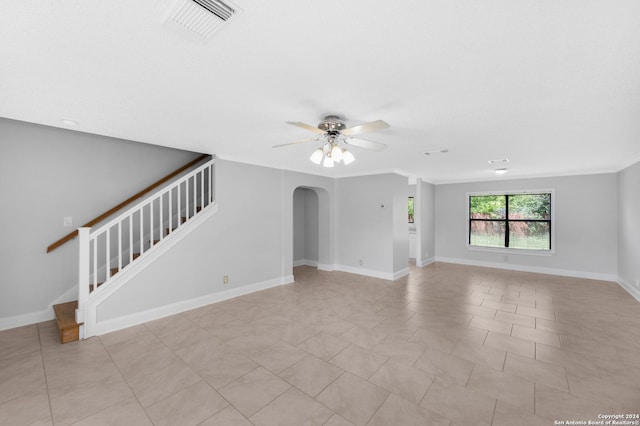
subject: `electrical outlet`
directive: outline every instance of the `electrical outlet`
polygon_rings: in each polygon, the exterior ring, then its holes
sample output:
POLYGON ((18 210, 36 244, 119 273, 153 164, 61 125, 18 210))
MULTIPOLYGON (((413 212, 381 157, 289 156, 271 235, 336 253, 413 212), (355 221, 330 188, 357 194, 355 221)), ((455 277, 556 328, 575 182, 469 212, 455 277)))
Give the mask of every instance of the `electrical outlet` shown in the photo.
POLYGON ((64 216, 66 217, 63 217, 63 226, 66 227, 72 227, 72 217, 68 216, 64 216))
POLYGON ((358 262, 361 267, 363 265, 363 261, 361 258, 358 262))
POLYGON ((223 284, 228 284, 229 282, 229 276, 225 275, 224 277, 223 275, 223 284))

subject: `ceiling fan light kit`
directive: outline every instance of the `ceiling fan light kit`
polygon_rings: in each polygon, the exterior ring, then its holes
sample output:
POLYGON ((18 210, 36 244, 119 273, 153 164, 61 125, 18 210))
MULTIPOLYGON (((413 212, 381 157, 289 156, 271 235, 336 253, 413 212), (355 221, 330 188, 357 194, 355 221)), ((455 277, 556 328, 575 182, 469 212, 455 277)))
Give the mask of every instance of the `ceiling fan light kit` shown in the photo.
POLYGON ((388 128, 389 126, 386 122, 379 120, 348 128, 345 126, 344 119, 336 115, 327 115, 320 124, 316 127, 300 122, 287 122, 290 124, 311 131, 320 135, 319 137, 308 140, 272 146, 275 148, 314 141, 322 141, 322 146, 317 149, 311 154, 310 159, 313 163, 329 168, 334 167, 334 164, 342 162, 345 166, 355 161, 355 156, 342 145, 352 145, 367 149, 380 150, 386 148, 386 144, 355 138, 352 136, 388 128))

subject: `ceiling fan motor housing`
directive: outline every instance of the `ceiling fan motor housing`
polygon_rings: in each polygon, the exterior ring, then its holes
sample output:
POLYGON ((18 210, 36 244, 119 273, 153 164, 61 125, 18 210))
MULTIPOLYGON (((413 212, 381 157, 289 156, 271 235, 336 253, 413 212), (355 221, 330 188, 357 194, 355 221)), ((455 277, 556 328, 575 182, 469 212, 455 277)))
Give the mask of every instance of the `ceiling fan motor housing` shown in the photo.
POLYGON ((327 115, 324 119, 318 126, 318 128, 330 134, 337 134, 344 130, 346 126, 343 121, 339 116, 333 115, 327 115))

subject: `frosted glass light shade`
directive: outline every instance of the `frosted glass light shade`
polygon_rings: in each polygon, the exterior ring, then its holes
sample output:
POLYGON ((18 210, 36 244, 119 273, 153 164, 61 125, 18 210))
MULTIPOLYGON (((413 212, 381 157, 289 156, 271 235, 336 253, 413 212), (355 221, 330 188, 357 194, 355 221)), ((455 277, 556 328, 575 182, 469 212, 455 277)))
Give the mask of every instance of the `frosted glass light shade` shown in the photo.
POLYGON ((319 165, 322 161, 323 156, 323 152, 322 149, 316 149, 312 154, 310 158, 310 160, 314 163, 319 165))
POLYGON ((347 165, 355 161, 355 158, 352 153, 348 151, 346 149, 342 151, 342 159, 345 165, 347 165))
POLYGON ((334 162, 332 158, 327 156, 325 156, 323 163, 323 167, 330 168, 334 167, 334 162))
POLYGON ((341 148, 336 144, 335 143, 332 147, 331 152, 331 156, 332 160, 336 162, 340 162, 343 158, 343 153, 341 148))

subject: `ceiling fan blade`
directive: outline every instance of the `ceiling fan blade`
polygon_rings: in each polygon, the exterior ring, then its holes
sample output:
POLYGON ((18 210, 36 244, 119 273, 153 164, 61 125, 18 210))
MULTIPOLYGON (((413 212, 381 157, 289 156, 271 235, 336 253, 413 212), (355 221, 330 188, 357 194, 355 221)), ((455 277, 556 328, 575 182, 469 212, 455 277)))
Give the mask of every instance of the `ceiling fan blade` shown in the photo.
POLYGON ((326 132, 314 126, 299 122, 287 122, 287 124, 293 125, 313 132, 319 134, 323 134, 326 132))
POLYGON ((389 124, 382 120, 378 120, 371 122, 349 128, 346 129, 341 132, 343 135, 350 136, 371 132, 384 129, 390 127, 389 124))
POLYGON ((311 138, 300 141, 293 142, 276 145, 272 146, 272 148, 277 148, 292 145, 301 144, 316 141, 320 139, 321 138, 315 137, 317 138, 311 138))
POLYGON ((343 141, 347 144, 363 148, 368 149, 379 151, 386 149, 387 145, 379 142, 369 141, 370 140, 359 139, 348 137, 343 141))

